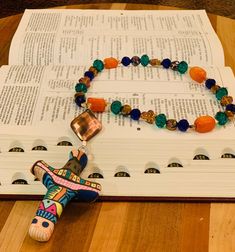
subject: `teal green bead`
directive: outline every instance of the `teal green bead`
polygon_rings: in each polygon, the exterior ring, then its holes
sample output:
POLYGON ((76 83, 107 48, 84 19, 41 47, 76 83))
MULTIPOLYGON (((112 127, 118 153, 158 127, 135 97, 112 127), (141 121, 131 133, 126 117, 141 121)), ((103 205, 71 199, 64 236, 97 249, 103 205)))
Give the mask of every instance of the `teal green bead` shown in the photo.
POLYGON ((182 74, 184 74, 188 69, 188 65, 185 61, 181 61, 178 65, 177 68, 178 72, 182 74))
POLYGON ((148 65, 150 61, 149 57, 146 55, 142 55, 140 59, 140 63, 141 63, 143 67, 144 65, 144 67, 148 65))
POLYGON ((166 125, 167 118, 166 118, 165 114, 160 114, 156 116, 155 119, 155 123, 157 127, 162 128, 166 125))
POLYGON ((104 69, 104 64, 100 59, 99 61, 98 59, 93 62, 93 67, 95 67, 99 73, 100 72, 104 69))
POLYGON ((224 125, 228 122, 228 118, 226 114, 223 112, 217 112, 215 116, 215 118, 218 122, 219 125, 224 125))
POLYGON ((112 102, 110 109, 111 109, 112 113, 114 113, 116 115, 120 113, 122 107, 122 103, 120 101, 116 100, 117 101, 112 102))
POLYGON ((77 83, 75 87, 76 92, 81 92, 86 93, 87 91, 87 86, 83 83, 77 83))
POLYGON ((215 95, 218 100, 221 100, 223 96, 228 95, 228 92, 226 88, 221 88, 217 90, 215 95))

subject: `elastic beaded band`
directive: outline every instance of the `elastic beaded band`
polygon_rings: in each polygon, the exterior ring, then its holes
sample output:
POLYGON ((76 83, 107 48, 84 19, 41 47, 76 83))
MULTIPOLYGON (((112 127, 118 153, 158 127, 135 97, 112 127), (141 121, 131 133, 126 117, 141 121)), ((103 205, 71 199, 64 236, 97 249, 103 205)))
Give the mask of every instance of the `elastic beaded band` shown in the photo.
MULTIPOLYGON (((226 88, 218 86, 214 79, 207 78, 205 70, 200 67, 195 66, 190 68, 189 72, 190 78, 200 84, 204 84, 206 88, 210 90, 215 95, 217 99, 224 108, 224 111, 220 111, 213 117, 207 115, 198 117, 194 122, 194 124, 190 124, 185 118, 178 121, 174 119, 167 119, 166 114, 157 114, 151 110, 142 112, 137 108, 131 108, 131 106, 127 104, 122 104, 120 101, 116 100, 111 103, 110 109, 113 114, 117 115, 130 116, 132 120, 143 120, 150 124, 154 124, 155 123, 158 128, 165 128, 172 131, 177 129, 185 133, 190 128, 198 132, 203 133, 213 130, 216 124, 215 118, 217 120, 219 125, 225 125, 230 120, 234 119, 235 109, 235 104, 233 104, 233 98, 229 96, 226 88)), ((90 83, 98 73, 102 72, 104 68, 109 69, 116 68, 120 64, 126 67, 130 65, 137 66, 141 64, 144 67, 150 65, 154 67, 161 67, 179 72, 181 74, 185 74, 188 69, 188 64, 184 61, 172 61, 167 58, 161 61, 158 59, 150 59, 147 54, 140 57, 134 56, 131 58, 124 56, 120 62, 114 58, 107 58, 103 60, 95 60, 89 70, 84 73, 84 77, 80 78, 75 87, 76 94, 75 95, 75 101, 78 106, 82 107, 87 106, 92 112, 104 112, 108 103, 102 98, 90 98, 86 99, 85 94, 90 86, 90 83)))

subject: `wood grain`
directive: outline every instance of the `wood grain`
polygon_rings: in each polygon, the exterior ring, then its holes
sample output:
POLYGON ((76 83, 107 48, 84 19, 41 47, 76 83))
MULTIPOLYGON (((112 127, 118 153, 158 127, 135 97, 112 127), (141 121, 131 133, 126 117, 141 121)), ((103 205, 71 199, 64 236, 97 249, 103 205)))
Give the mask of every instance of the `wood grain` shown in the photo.
POLYGON ((81 2, 84 4, 96 4, 103 3, 108 4, 111 2, 120 4, 118 2, 127 3, 132 3, 150 5, 161 5, 176 6, 181 8, 194 9, 204 9, 208 11, 206 12, 212 13, 217 15, 226 16, 231 18, 235 18, 235 4, 234 0, 228 0, 224 1, 218 0, 197 0, 199 1, 191 0, 141 0, 91 0, 49 0, 51 1, 45 0, 8 0, 6 1, 0 1, 0 17, 3 17, 16 14, 21 12, 25 9, 33 9, 54 7, 63 5, 80 4, 81 2))
POLYGON ((29 201, 27 202, 19 201, 14 204, 14 205, 1 231, 0 236, 0 251, 19 251, 20 248, 28 231, 29 224, 31 223, 32 218, 34 215, 37 208, 38 203, 36 202, 29 201))
POLYGON ((6 221, 14 205, 14 201, 1 201, 0 204, 0 233, 5 223, 5 219, 6 221))
POLYGON ((10 43, 16 30, 22 16, 22 14, 20 14, 18 15, 13 16, 6 18, 0 19, 0 34, 4 34, 4 36, 1 36, 0 49, 0 66, 3 65, 7 65, 8 63, 8 57, 9 53, 10 43))
POLYGON ((34 241, 26 234, 24 234, 25 238, 23 244, 21 239, 17 242, 22 245, 20 251, 58 251, 58 247, 63 251, 131 251, 165 251, 174 252, 183 251, 202 252, 207 251, 209 238, 209 222, 210 204, 165 203, 137 202, 126 202, 112 203, 102 202, 104 203, 89 204, 73 203, 68 206, 62 216, 55 229, 54 234, 49 242, 45 243, 41 243, 34 241))
MULTIPOLYGON (((0 251, 76 251, 126 251, 143 252, 147 251, 162 252, 208 252, 231 252, 235 251, 234 237, 235 233, 235 221, 234 217, 235 203, 191 203, 129 202, 100 202, 89 204, 73 202, 67 206, 61 218, 57 224, 52 239, 46 243, 34 242, 27 234, 29 225, 38 205, 38 201, 1 201, 0 206, 0 251)), ((209 14, 209 18, 223 45, 225 53, 225 62, 235 71, 235 21, 227 18, 209 14)), ((0 33, 5 35, 0 39, 0 65, 8 64, 8 57, 10 42, 22 15, 0 19, 0 33)), ((171 9, 173 8, 154 5, 120 4, 95 4, 71 6, 66 8, 99 9, 171 9)))
POLYGON ((218 252, 222 251, 229 252, 235 251, 235 239, 234 241, 235 233, 235 220, 234 216, 235 210, 235 204, 212 204, 211 206, 210 219, 210 223, 209 244, 210 252, 218 252))

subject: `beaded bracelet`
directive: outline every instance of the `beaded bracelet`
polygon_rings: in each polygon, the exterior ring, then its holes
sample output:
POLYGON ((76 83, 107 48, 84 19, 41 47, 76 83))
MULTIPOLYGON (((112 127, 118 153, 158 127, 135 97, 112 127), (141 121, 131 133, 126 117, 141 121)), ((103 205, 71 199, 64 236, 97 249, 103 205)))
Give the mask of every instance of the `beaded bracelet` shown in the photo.
MULTIPOLYGON (((233 98, 228 95, 227 89, 216 84, 216 80, 206 77, 206 71, 200 67, 195 66, 189 69, 189 74, 192 80, 193 80, 200 84, 204 84, 206 88, 210 90, 215 95, 217 99, 224 108, 224 111, 218 111, 214 117, 206 115, 204 116, 199 116, 194 122, 194 124, 190 124, 185 118, 178 121, 174 119, 167 119, 165 114, 162 113, 158 114, 151 110, 142 112, 137 108, 131 108, 131 106, 127 104, 122 104, 120 101, 116 100, 111 103, 110 109, 113 114, 117 115, 130 116, 131 119, 136 120, 143 120, 150 124, 154 124, 155 123, 158 128, 165 128, 172 131, 177 129, 185 133, 189 129, 193 129, 198 132, 201 133, 209 132, 214 129, 216 123, 215 119, 217 120, 219 125, 225 125, 228 121, 233 119, 235 112, 235 104, 232 104, 233 98)), ((109 69, 116 68, 120 64, 126 67, 130 65, 137 66, 141 64, 144 67, 148 66, 149 64, 154 67, 161 67, 179 72, 181 74, 185 74, 188 69, 188 64, 184 61, 172 61, 167 58, 161 61, 157 59, 151 59, 146 55, 142 55, 141 57, 135 56, 131 58, 127 57, 122 58, 121 62, 114 58, 107 58, 103 60, 95 60, 89 70, 84 73, 84 77, 80 78, 75 87, 76 94, 75 95, 75 103, 80 107, 87 107, 90 111, 97 112, 104 112, 108 103, 104 98, 90 98, 86 99, 85 94, 90 86, 91 82, 98 73, 103 71, 104 68, 109 69)), ((94 119, 90 112, 85 112, 90 115, 94 119)))

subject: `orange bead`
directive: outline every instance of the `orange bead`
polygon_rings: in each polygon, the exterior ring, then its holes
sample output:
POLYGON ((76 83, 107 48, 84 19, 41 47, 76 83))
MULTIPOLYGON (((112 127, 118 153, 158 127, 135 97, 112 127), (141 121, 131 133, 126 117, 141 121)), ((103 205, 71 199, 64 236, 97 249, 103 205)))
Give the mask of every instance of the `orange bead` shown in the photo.
POLYGON ((196 131, 200 133, 204 133, 209 132, 214 129, 216 123, 214 118, 210 116, 201 116, 197 118, 194 123, 195 128, 195 132, 196 131))
POLYGON ((191 67, 189 73, 191 78, 195 81, 199 83, 201 83, 206 80, 206 71, 203 69, 199 67, 191 67))
POLYGON ((104 112, 105 110, 106 105, 106 101, 102 98, 91 98, 91 97, 87 99, 87 103, 89 104, 89 109, 94 112, 104 112))
POLYGON ((117 59, 110 57, 111 58, 107 58, 103 60, 104 62, 104 66, 106 69, 110 69, 115 68, 118 66, 119 62, 117 59))

